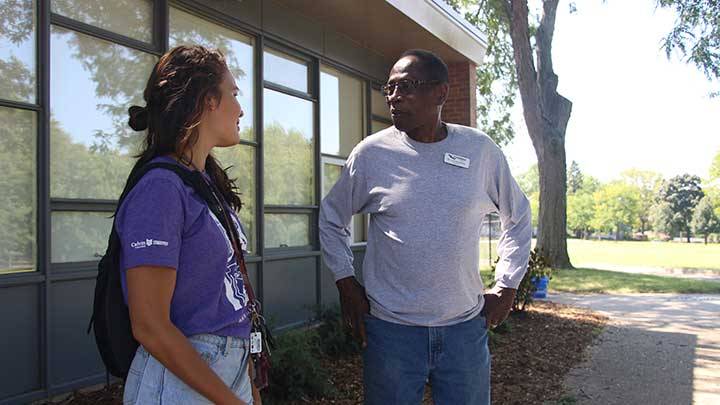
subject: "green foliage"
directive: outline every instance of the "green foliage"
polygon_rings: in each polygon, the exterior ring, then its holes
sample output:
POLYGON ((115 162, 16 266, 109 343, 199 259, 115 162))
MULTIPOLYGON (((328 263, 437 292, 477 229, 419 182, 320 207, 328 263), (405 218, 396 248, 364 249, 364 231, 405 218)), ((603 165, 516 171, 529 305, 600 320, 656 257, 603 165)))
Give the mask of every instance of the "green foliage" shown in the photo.
POLYGON ((673 224, 676 229, 685 230, 689 242, 693 212, 699 201, 705 196, 700 184, 700 177, 693 175, 685 174, 674 177, 663 184, 660 190, 659 195, 660 199, 669 204, 673 214, 673 224))
POLYGON ((674 50, 678 50, 687 63, 692 63, 711 80, 720 79, 720 5, 717 1, 701 0, 658 0, 658 5, 667 8, 671 8, 676 11, 677 17, 674 27, 663 41, 663 46, 669 59, 674 50))
POLYGON ((649 218, 654 230, 657 232, 661 232, 666 234, 672 236, 677 232, 674 222, 674 216, 672 208, 670 204, 664 201, 661 201, 652 206, 650 216, 649 218))
POLYGON ((692 223, 695 233, 698 234, 703 235, 706 243, 710 233, 720 232, 720 219, 716 216, 712 202, 710 198, 704 197, 698 204, 695 210, 692 223))
POLYGON ((270 374, 270 388, 263 393, 269 401, 286 400, 306 400, 333 395, 335 390, 330 380, 330 372, 319 363, 322 357, 319 342, 319 336, 317 330, 312 329, 308 330, 296 330, 285 333, 277 337, 277 345, 272 354, 272 366, 270 374))
POLYGON ((528 170, 516 177, 516 181, 524 193, 528 195, 539 192, 539 171, 537 163, 534 163, 528 170))
POLYGON ((493 0, 479 2, 475 0, 448 0, 447 2, 457 11, 464 15, 465 19, 486 35, 487 41, 486 59, 481 67, 477 69, 478 113, 478 127, 483 130, 497 143, 502 146, 508 143, 513 139, 515 134, 511 117, 511 110, 514 105, 518 85, 511 39, 508 31, 509 27, 501 2, 493 0))
MULTIPOLYGON (((545 276, 552 280, 552 270, 547 260, 541 251, 536 248, 531 251, 527 270, 518 287, 512 309, 515 313, 524 311, 527 305, 532 303, 533 299, 532 297, 537 289, 533 282, 534 278, 539 278, 545 276)), ((498 259, 492 269, 492 274, 495 272, 498 259)))
POLYGON ((317 330, 320 348, 325 355, 333 357, 356 354, 361 352, 360 346, 343 323, 340 309, 337 305, 332 307, 321 310, 319 320, 321 323, 317 330))
POLYGON ((720 150, 719 150, 714 157, 709 170, 709 178, 711 181, 714 180, 720 180, 720 150))
POLYGON ((639 224, 641 233, 647 230, 650 223, 650 215, 651 209, 656 199, 657 194, 662 184, 662 175, 651 171, 634 169, 629 169, 620 174, 622 181, 635 187, 639 192, 637 216, 637 221, 639 224))
POLYGON ((637 187, 621 182, 617 181, 606 184, 594 193, 593 197, 595 201, 595 213, 591 223, 592 227, 599 230, 620 232, 623 230, 632 230, 636 223, 638 216, 639 200, 637 187))
POLYGON ((577 237, 585 237, 589 233, 592 228, 592 221, 595 215, 595 201, 591 193, 583 192, 567 195, 567 228, 577 237))
POLYGON ((567 190, 568 194, 574 194, 579 191, 582 187, 584 182, 583 175, 578 163, 573 160, 568 170, 567 179, 567 190))

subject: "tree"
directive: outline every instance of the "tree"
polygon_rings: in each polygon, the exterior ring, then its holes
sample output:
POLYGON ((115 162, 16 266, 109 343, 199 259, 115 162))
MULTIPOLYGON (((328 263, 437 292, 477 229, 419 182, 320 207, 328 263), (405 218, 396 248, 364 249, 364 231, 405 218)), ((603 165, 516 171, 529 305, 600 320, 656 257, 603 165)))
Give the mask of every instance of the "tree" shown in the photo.
POLYGON ((698 204, 693 215, 693 220, 692 222, 695 233, 704 237, 704 243, 707 244, 708 240, 708 235, 711 233, 720 232, 720 219, 715 214, 712 202, 708 197, 704 197, 698 204))
POLYGON ((623 182, 615 181, 604 186, 594 194, 595 206, 595 212, 591 223, 594 228, 607 231, 615 231, 617 241, 622 231, 631 231, 636 224, 639 199, 637 189, 623 182))
POLYGON ((720 2, 708 0, 657 0, 660 7, 676 9, 677 19, 672 30, 664 39, 663 46, 669 59, 674 50, 678 50, 687 63, 692 63, 711 80, 720 78, 720 2))
POLYGON ((539 175, 538 168, 537 164, 533 164, 528 170, 516 177, 518 184, 524 193, 528 195, 539 192, 539 175))
POLYGON ((663 184, 660 191, 660 199, 668 203, 673 214, 673 224, 676 229, 685 231, 688 244, 690 241, 693 212, 700 200, 705 196, 700 184, 700 177, 693 175, 685 174, 674 177, 663 184))
POLYGON ((720 180, 720 150, 719 150, 714 157, 709 170, 710 180, 720 180))
MULTIPOLYGON (((494 91, 498 85, 507 84, 503 94, 513 95, 515 88, 519 89, 525 122, 538 159, 540 186, 537 247, 543 250, 551 266, 558 268, 571 268, 566 239, 567 217, 565 134, 571 111, 572 103, 557 92, 558 78, 553 69, 552 54, 552 43, 558 0, 543 0, 538 26, 531 26, 527 0, 451 0, 451 4, 458 10, 463 9, 467 20, 477 26, 488 35, 488 53, 492 59, 479 70, 488 72, 479 75, 478 88, 481 96, 494 91), (491 84, 487 80, 497 80, 496 87, 491 84), (510 61, 514 59, 514 70, 510 61)), ((513 104, 501 96, 500 110, 507 109, 513 104)))
POLYGON ((660 201, 651 207, 650 217, 650 221, 655 231, 658 232, 663 233, 671 237, 675 234, 676 231, 673 219, 674 217, 672 209, 670 204, 664 201, 660 201))
POLYGON ((579 164, 573 160, 568 171, 568 194, 574 194, 582 188, 583 184, 583 174, 580 169, 579 164))
POLYGON ((640 232, 644 234, 650 224, 650 212, 656 198, 657 193, 662 183, 662 177, 660 174, 650 171, 635 169, 628 169, 621 173, 621 179, 626 183, 637 188, 640 194, 638 212, 638 220, 640 227, 640 232))
POLYGON ((568 223, 568 229, 574 234, 576 238, 586 238, 592 227, 592 223, 595 213, 595 201, 591 192, 576 192, 578 193, 568 195, 567 219, 568 223))

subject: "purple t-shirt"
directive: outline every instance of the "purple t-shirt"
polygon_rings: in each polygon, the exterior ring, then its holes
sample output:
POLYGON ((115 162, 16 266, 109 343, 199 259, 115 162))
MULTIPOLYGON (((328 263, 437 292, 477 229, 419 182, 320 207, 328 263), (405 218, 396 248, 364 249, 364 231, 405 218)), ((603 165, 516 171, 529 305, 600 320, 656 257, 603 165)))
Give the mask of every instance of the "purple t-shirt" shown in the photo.
MULTIPOLYGON (((123 291, 127 302, 126 270, 145 265, 169 267, 177 270, 176 283, 170 307, 170 319, 187 336, 204 333, 247 338, 250 332, 249 299, 230 240, 220 222, 199 195, 172 171, 159 168, 147 172, 126 197, 117 213, 116 227, 121 243, 120 267, 123 291)), ((231 216, 241 240, 243 251, 247 246, 247 240, 238 219, 231 209, 231 216)), ((152 161, 178 163, 173 158, 159 157, 152 161)))

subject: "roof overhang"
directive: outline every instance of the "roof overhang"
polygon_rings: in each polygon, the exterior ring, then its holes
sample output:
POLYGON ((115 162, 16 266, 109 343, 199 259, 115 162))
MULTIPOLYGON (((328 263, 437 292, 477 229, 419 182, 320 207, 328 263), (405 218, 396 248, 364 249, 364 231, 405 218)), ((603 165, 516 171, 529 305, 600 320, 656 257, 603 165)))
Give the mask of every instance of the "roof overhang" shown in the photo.
POLYGON ((468 22, 443 0, 384 0, 388 3, 417 23, 420 26, 479 66, 483 61, 487 45, 486 37, 475 27, 468 22))
POLYGON ((486 40, 483 34, 465 20, 442 0, 276 0, 282 4, 300 13, 324 27, 349 38, 358 44, 382 56, 390 66, 403 51, 413 48, 423 48, 435 52, 448 63, 470 61, 478 65, 482 63, 486 48, 486 40))

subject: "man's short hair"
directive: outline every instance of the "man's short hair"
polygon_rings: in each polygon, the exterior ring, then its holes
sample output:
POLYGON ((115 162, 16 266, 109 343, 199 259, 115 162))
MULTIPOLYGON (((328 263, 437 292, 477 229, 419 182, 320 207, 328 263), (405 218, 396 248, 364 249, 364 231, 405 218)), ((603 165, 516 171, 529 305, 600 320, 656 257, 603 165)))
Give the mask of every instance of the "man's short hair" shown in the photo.
POLYGON ((410 56, 414 57, 418 60, 423 77, 423 80, 435 80, 444 83, 448 82, 448 68, 445 62, 438 56, 432 52, 421 49, 411 49, 402 53, 399 59, 410 56))

